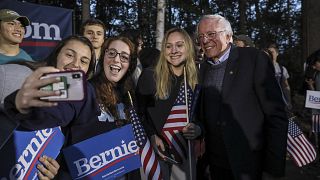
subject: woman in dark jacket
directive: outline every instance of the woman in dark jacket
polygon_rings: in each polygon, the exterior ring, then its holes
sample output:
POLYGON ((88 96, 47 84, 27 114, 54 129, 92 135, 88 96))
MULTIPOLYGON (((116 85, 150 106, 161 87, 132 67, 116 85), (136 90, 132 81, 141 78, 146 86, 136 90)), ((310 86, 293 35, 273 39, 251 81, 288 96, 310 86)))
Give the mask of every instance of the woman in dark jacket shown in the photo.
MULTIPOLYGON (((189 123, 186 121, 181 122, 177 119, 173 120, 181 123, 174 131, 174 135, 170 134, 170 127, 169 119, 175 115, 171 114, 180 111, 186 111, 186 108, 177 110, 178 101, 184 101, 184 93, 180 94, 185 85, 184 78, 186 79, 188 92, 188 99, 192 99, 192 93, 197 83, 197 72, 194 59, 195 55, 192 41, 190 37, 184 30, 178 28, 174 28, 167 31, 163 40, 160 57, 154 71, 148 68, 144 70, 140 77, 136 91, 139 115, 143 118, 146 131, 151 138, 151 143, 154 149, 162 160, 160 160, 161 171, 163 175, 164 179, 189 179, 189 164, 188 147, 186 147, 186 139, 193 139, 200 134, 200 128, 193 123, 189 123), (170 162, 166 156, 172 156, 178 163, 170 162), (183 144, 177 146, 179 143, 183 144), (179 142, 175 139, 178 138, 179 142), (183 133, 183 136, 179 135, 183 133)), ((186 112, 180 116, 185 120, 186 112)))

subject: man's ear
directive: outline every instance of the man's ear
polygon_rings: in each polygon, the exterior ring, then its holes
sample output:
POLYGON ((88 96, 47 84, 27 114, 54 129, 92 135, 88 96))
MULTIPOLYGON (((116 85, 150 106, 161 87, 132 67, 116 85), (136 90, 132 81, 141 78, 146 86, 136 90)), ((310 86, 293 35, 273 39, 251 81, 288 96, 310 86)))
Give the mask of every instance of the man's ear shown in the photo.
POLYGON ((231 42, 232 38, 232 35, 228 34, 226 35, 227 43, 227 44, 231 42))

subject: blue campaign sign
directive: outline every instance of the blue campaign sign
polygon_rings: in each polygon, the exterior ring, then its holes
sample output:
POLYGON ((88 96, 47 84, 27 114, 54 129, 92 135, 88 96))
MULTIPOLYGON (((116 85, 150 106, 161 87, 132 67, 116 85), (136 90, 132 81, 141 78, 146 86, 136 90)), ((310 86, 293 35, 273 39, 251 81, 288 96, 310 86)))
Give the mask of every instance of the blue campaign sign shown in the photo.
POLYGON ((73 145, 62 150, 73 179, 91 179, 95 180, 108 179, 113 179, 121 176, 137 168, 141 167, 140 157, 138 149, 139 149, 134 138, 133 130, 131 124, 122 127, 94 137, 73 145))
POLYGON ((55 128, 51 128, 40 130, 35 131, 31 131, 15 130, 13 134, 7 143, 1 148, 0 153, 0 158, 2 163, 0 165, 0 179, 37 179, 37 175, 38 169, 35 167, 41 162, 37 160, 42 156, 45 155, 49 157, 56 158, 60 152, 61 149, 64 142, 64 136, 61 131, 59 126, 55 128))
POLYGON ((17 12, 22 16, 27 16, 32 24, 27 26, 24 40, 19 46, 26 51, 33 59, 38 60, 44 59, 53 49, 59 41, 67 37, 72 34, 72 10, 68 9, 50 6, 47 6, 13 0, 0 0, 0 9, 10 9, 17 12))

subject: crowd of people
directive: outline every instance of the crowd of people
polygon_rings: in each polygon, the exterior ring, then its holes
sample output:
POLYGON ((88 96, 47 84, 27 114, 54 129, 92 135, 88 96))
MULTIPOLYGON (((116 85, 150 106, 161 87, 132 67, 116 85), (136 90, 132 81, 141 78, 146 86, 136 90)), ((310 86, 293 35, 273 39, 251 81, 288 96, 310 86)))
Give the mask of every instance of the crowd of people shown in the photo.
MULTIPOLYGON (((84 22, 79 35, 72 35, 58 43, 52 52, 43 60, 35 61, 19 47, 25 33, 25 27, 31 23, 28 18, 8 9, 1 9, 0 14, 0 103, 1 132, 12 131, 17 128, 36 130, 60 126, 65 136, 64 148, 98 135, 131 123, 129 119, 130 98, 128 92, 133 96, 135 108, 159 160, 163 179, 195 179, 195 172, 190 171, 190 158, 195 163, 197 156, 191 142, 198 140, 205 141, 205 153, 200 156, 206 159, 207 166, 196 167, 207 167, 212 180, 258 180, 267 177, 283 177, 285 173, 288 121, 288 112, 291 108, 290 97, 289 76, 287 70, 277 63, 278 50, 275 45, 271 45, 264 50, 255 49, 252 39, 245 35, 234 36, 230 22, 223 16, 216 14, 203 16, 198 23, 196 31, 196 41, 183 28, 171 28, 165 33, 160 50, 149 47, 143 47, 143 39, 138 30, 127 30, 114 37, 106 37, 106 27, 103 22, 97 19, 90 19, 84 22), (82 101, 58 102, 46 101, 41 97, 61 95, 61 91, 43 91, 40 87, 61 81, 55 78, 41 78, 44 74, 71 70, 82 70, 86 75, 86 97, 82 101), (176 122, 178 127, 174 132, 170 130, 172 114, 176 109, 176 104, 183 102, 187 117, 195 104, 194 117, 186 121, 176 122), (168 161, 165 156, 169 153, 175 162, 168 161), (197 52, 203 53, 199 62, 197 52), (195 46, 197 41, 200 51, 195 46), (120 117, 124 113, 126 118, 120 117)), ((72 179, 62 153, 56 159, 46 156, 40 158, 38 179, 72 179)), ((120 179, 145 179, 139 169, 123 175, 120 179)), ((318 90, 317 76, 312 80, 308 80, 309 88, 318 90)), ((206 168, 198 170, 198 179, 205 178, 206 168)), ((319 69, 316 59, 311 66, 315 69, 319 69)))

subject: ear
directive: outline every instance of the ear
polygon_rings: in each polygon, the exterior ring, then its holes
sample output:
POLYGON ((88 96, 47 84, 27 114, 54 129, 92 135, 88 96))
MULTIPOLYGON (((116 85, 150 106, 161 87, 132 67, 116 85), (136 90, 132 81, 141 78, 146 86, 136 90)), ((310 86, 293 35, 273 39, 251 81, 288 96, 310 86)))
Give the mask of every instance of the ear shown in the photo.
POLYGON ((231 42, 232 38, 232 35, 228 34, 226 36, 227 44, 231 42))

